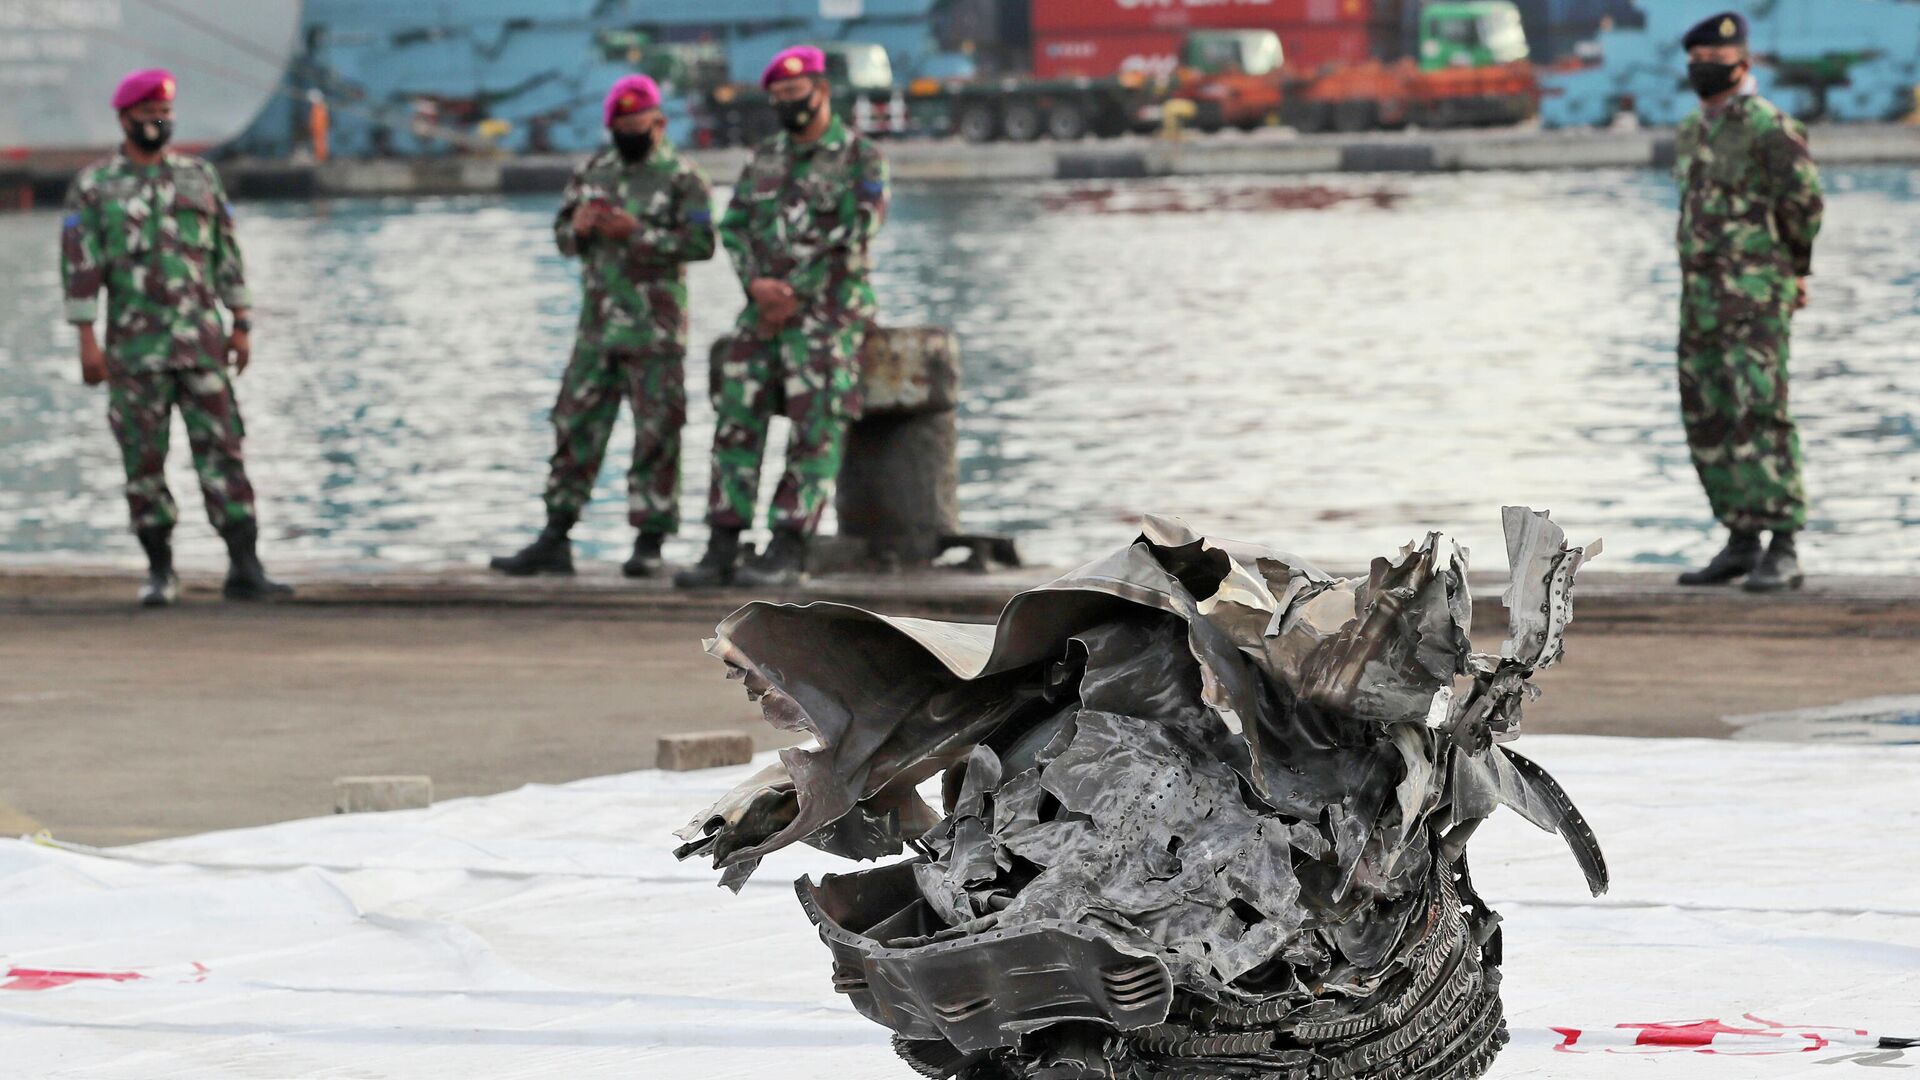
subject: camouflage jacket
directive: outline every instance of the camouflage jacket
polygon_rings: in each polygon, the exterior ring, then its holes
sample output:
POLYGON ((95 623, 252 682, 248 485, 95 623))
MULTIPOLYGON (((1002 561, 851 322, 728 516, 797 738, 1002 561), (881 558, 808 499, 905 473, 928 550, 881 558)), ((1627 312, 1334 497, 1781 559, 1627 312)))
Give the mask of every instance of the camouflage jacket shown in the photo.
POLYGON ((215 302, 242 309, 250 305, 231 209, 217 173, 206 161, 169 151, 154 166, 137 165, 122 152, 81 170, 70 185, 62 228, 61 267, 68 322, 90 324, 98 317, 98 294, 104 286, 107 293, 106 352, 111 366, 128 373, 220 367, 225 351, 225 330, 215 302))
MULTIPOLYGON (((849 130, 836 115, 820 139, 811 144, 799 144, 782 131, 759 144, 736 186, 719 231, 743 286, 760 277, 784 280, 800 298, 803 318, 871 320, 875 304, 870 279, 869 243, 884 223, 890 192, 887 164, 879 149, 865 135, 849 130)), ((758 319, 750 302, 744 323, 758 319)))
POLYGON ((604 347, 644 351, 661 347, 684 351, 687 333, 686 263, 711 258, 715 250, 709 183, 703 172, 661 142, 644 161, 628 165, 612 147, 604 148, 574 170, 553 227, 556 244, 563 255, 580 257, 583 292, 581 332, 596 336, 604 347), (641 226, 625 241, 579 236, 572 229, 572 216, 582 205, 603 200, 636 217, 641 226))
POLYGON ((1682 124, 1677 137, 1676 177, 1681 187, 1681 209, 1677 241, 1683 268, 1696 271, 1732 268, 1775 268, 1801 277, 1811 273, 1813 242, 1820 228, 1824 203, 1819 176, 1809 150, 1803 125, 1757 95, 1741 95, 1712 114, 1698 110, 1682 124))

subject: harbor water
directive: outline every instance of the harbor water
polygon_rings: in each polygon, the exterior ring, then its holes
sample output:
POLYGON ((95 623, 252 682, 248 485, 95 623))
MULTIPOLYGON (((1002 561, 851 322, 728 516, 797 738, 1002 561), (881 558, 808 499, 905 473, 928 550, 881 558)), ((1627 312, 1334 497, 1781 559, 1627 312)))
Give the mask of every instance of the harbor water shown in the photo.
MULTIPOLYGON (((1650 171, 903 187, 876 251, 883 322, 953 326, 966 354, 959 468, 965 527, 1016 535, 1030 560, 1066 564, 1124 541, 1143 512, 1181 515, 1208 532, 1263 541, 1345 568, 1435 528, 1468 542, 1481 568, 1500 569, 1499 506, 1511 502, 1552 509, 1577 541, 1604 536, 1608 570, 1663 569, 1708 555, 1719 539, 1685 452, 1674 380, 1677 291, 1671 182, 1650 171)), ((552 402, 578 310, 578 279, 550 242, 551 198, 476 198, 241 205, 240 234, 256 298, 254 367, 238 380, 270 563, 468 565, 522 543, 538 525, 552 402)), ((1817 572, 1906 573, 1920 563, 1920 170, 1835 168, 1809 309, 1796 322, 1791 392, 1805 442, 1815 512, 1802 557, 1817 572)), ((135 561, 103 391, 80 385, 72 331, 61 322, 55 211, 0 219, 0 562, 135 561)), ((731 323, 741 292, 723 258, 695 267, 682 528, 669 557, 697 555, 713 414, 705 401, 707 345, 731 323)), ((618 557, 624 543, 624 418, 579 537, 582 557, 618 557)), ((170 478, 182 511, 182 561, 214 566, 220 549, 206 524, 179 427, 170 478)))

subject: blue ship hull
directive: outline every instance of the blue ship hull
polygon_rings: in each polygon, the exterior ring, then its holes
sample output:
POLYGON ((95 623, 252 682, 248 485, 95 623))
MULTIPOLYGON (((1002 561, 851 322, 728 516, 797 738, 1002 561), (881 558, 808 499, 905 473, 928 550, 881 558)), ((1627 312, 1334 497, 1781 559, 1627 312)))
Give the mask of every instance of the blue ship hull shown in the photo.
POLYGON ((470 0, 406 3, 383 0, 306 0, 300 48, 287 73, 288 90, 234 145, 241 153, 278 159, 306 143, 306 90, 321 89, 331 105, 332 154, 339 157, 420 156, 494 147, 505 152, 581 153, 604 144, 600 102, 606 86, 622 75, 641 69, 663 81, 672 132, 683 141, 691 132, 689 102, 721 82, 752 83, 775 52, 798 42, 843 40, 884 45, 901 80, 926 72, 935 57, 934 31, 940 0, 470 0))

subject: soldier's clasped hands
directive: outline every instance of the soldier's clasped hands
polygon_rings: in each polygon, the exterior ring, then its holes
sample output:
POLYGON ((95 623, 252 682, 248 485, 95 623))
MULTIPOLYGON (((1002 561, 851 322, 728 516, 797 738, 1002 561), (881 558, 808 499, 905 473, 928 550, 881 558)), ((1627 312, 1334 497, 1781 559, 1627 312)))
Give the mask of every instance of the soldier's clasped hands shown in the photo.
POLYGON ((601 212, 597 219, 597 234, 622 243, 630 238, 640 227, 637 218, 623 210, 609 209, 601 212))
POLYGON ((770 337, 789 322, 798 311, 798 299, 793 290, 786 282, 772 278, 759 278, 751 282, 748 289, 750 298, 758 309, 759 317, 758 329, 762 337, 770 337))

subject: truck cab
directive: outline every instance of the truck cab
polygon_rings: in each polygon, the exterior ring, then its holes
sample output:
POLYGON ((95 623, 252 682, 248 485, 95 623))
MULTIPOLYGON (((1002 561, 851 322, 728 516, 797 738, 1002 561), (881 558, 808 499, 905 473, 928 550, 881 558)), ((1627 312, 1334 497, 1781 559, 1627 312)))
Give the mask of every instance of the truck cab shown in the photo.
POLYGON ((824 42, 817 45, 825 56, 827 77, 838 92, 860 92, 889 91, 894 87, 894 75, 889 51, 881 44, 846 42, 824 42))
POLYGON ((1519 10, 1511 0, 1458 0, 1427 4, 1420 12, 1418 35, 1420 68, 1427 71, 1492 67, 1528 60, 1530 53, 1519 10))
POLYGON ((1285 63, 1281 39, 1271 30, 1196 30, 1189 34, 1183 46, 1181 66, 1207 76, 1239 75, 1264 78, 1275 73, 1285 63))
POLYGON ((1194 30, 1183 41, 1172 97, 1193 104, 1194 125, 1206 133, 1232 126, 1247 130, 1278 121, 1282 98, 1280 72, 1285 57, 1279 36, 1270 30, 1194 30))

